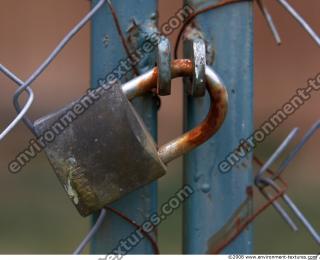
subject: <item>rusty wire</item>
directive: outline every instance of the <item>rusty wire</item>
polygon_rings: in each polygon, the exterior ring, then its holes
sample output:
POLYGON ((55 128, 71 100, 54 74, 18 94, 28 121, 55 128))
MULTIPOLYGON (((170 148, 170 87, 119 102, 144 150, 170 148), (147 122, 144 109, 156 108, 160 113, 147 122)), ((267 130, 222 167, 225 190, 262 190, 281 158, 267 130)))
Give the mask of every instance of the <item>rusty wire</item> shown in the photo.
MULTIPOLYGON (((262 13, 266 21, 268 26, 270 29, 277 44, 281 44, 281 39, 279 34, 274 23, 271 15, 266 7, 263 2, 263 0, 222 0, 217 3, 198 10, 189 16, 184 22, 178 33, 178 35, 175 43, 174 52, 174 56, 176 60, 178 57, 178 50, 181 39, 184 32, 188 25, 200 14, 226 6, 238 3, 256 1, 260 10, 262 13)), ((295 19, 310 36, 315 42, 320 47, 320 38, 310 25, 306 21, 286 0, 277 0, 280 5, 295 19)))
POLYGON ((187 26, 199 15, 203 13, 229 5, 237 3, 244 2, 253 1, 251 0, 222 0, 222 1, 214 5, 209 6, 202 9, 198 10, 194 13, 189 16, 184 22, 181 28, 178 33, 174 48, 174 58, 177 59, 178 57, 178 50, 179 44, 181 40, 183 34, 187 26))
MULTIPOLYGON (((236 211, 237 214, 233 215, 228 222, 235 223, 233 228, 230 230, 226 230, 224 235, 225 239, 212 246, 210 253, 218 254, 223 250, 242 233, 245 229, 250 224, 268 208, 276 203, 281 197, 288 206, 305 227, 317 244, 320 245, 320 235, 306 218, 287 194, 288 184, 280 175, 283 171, 295 157, 305 144, 315 133, 320 127, 320 121, 317 121, 308 131, 302 139, 280 165, 280 167, 275 171, 271 170, 270 166, 279 156, 294 138, 298 128, 293 129, 287 137, 278 148, 265 163, 263 162, 255 156, 253 157, 253 161, 258 164, 261 168, 255 176, 255 182, 256 186, 261 193, 267 200, 267 202, 257 209, 254 214, 242 219, 239 214, 239 210, 236 211), (264 190, 270 187, 273 188, 276 194, 272 196, 264 190), (262 172, 268 172, 269 177, 264 176, 262 172), (278 181, 282 187, 277 184, 278 181)), ((287 213, 286 213, 279 204, 280 209, 275 207, 280 214, 285 213, 284 217, 289 225, 293 226, 293 230, 297 231, 298 229, 287 213), (287 216, 290 219, 286 219, 287 216)), ((254 196, 250 194, 245 202, 246 203, 254 196)), ((242 203, 238 209, 244 208, 242 203)), ((222 232, 224 228, 217 233, 222 232)))
POLYGON ((109 210, 112 212, 123 219, 127 222, 132 225, 136 228, 141 231, 141 232, 150 242, 152 246, 153 250, 155 254, 160 254, 160 251, 157 243, 155 239, 138 224, 130 218, 124 214, 120 211, 114 208, 106 206, 108 207, 105 208, 109 210))
POLYGON ((279 199, 285 193, 285 189, 284 189, 279 192, 273 197, 271 198, 264 204, 259 208, 257 209, 255 213, 246 218, 242 220, 240 219, 241 223, 237 222, 236 231, 236 232, 229 237, 220 244, 216 245, 215 245, 214 249, 210 252, 209 253, 213 254, 217 254, 224 250, 227 246, 239 236, 253 221, 267 209, 271 206, 273 202, 279 199))
MULTIPOLYGON (((129 46, 123 32, 121 28, 120 22, 117 14, 112 4, 111 0, 107 0, 107 3, 111 12, 111 14, 114 20, 117 32, 120 38, 122 45, 123 46, 128 57, 128 58, 132 59, 131 56, 132 56, 130 52, 129 46)), ((132 64, 131 66, 135 75, 139 75, 139 72, 137 68, 132 64)))
MULTIPOLYGON (((260 169, 255 179, 255 182, 258 187, 260 187, 260 183, 271 187, 276 190, 280 190, 277 184, 273 179, 277 179, 286 167, 292 162, 296 155, 301 149, 304 145, 314 134, 318 130, 319 126, 319 122, 316 122, 309 130, 301 141, 289 155, 286 159, 280 166, 281 173, 278 169, 278 174, 270 177, 272 178, 267 178, 264 176, 264 172, 268 167, 270 165, 278 158, 283 151, 289 144, 296 134, 298 130, 297 128, 293 129, 288 136, 260 169)), ((301 222, 310 234, 316 243, 320 245, 320 236, 312 225, 289 196, 285 193, 283 196, 284 201, 296 216, 301 222)), ((282 215, 289 223, 291 219, 287 219, 288 216, 282 215)))
MULTIPOLYGON (((283 184, 283 188, 277 192, 274 196, 267 198, 267 202, 262 205, 252 214, 247 217, 242 219, 237 215, 231 217, 231 220, 237 220, 233 230, 234 231, 231 235, 227 234, 225 239, 219 243, 215 245, 213 245, 209 253, 216 254, 220 253, 233 241, 259 216, 266 210, 275 202, 280 198, 281 198, 286 191, 288 187, 286 182, 279 176, 278 178, 281 182, 283 184)), ((247 198, 245 203, 250 203, 253 199, 254 195, 252 187, 247 187, 247 198)), ((254 156, 253 159, 259 166, 263 166, 264 163, 256 156, 254 156)), ((274 171, 269 168, 268 167, 267 171, 270 175, 274 175, 274 171)), ((267 187, 260 187, 259 190, 263 190, 267 187)), ((240 209, 242 206, 240 204, 240 209)))
MULTIPOLYGON (((226 234, 227 238, 218 244, 212 246, 211 251, 208 252, 211 254, 216 254, 220 253, 232 242, 251 224, 256 220, 256 218, 266 211, 271 205, 284 195, 288 187, 286 182, 280 177, 279 176, 279 180, 284 184, 282 189, 277 192, 276 194, 271 197, 267 198, 267 202, 266 202, 262 205, 252 214, 247 217, 242 219, 237 215, 231 218, 232 219, 237 219, 236 225, 232 231, 234 231, 235 232, 231 234, 232 235, 226 234)), ((252 192, 252 194, 247 192, 247 202, 248 200, 252 201, 254 196, 252 192)), ((263 165, 263 162, 260 160, 255 156, 254 161, 261 166, 263 165)), ((273 175, 274 172, 269 168, 268 169, 268 173, 273 175)), ((259 188, 260 191, 265 189, 266 187, 262 188, 259 188)))
MULTIPOLYGON (((278 199, 284 195, 288 185, 284 182, 284 188, 280 189, 276 189, 276 196, 269 196, 271 195, 266 196, 267 202, 257 209, 255 213, 244 218, 242 218, 237 214, 233 215, 229 221, 230 222, 235 222, 234 227, 229 230, 226 230, 224 236, 225 238, 220 242, 212 246, 210 252, 215 254, 220 252, 224 249, 242 233, 246 227, 250 224, 261 214, 268 208, 275 203, 278 199)), ((275 161, 284 149, 285 149, 296 134, 298 129, 293 129, 290 133, 276 150, 265 163, 264 163, 255 156, 254 157, 254 161, 261 167, 259 171, 255 175, 255 184, 261 193, 265 195, 264 191, 269 185, 261 185, 262 173, 266 172, 272 176, 275 174, 269 167, 275 161)), ((253 198, 253 194, 249 193, 248 199, 244 202, 250 202, 253 198)), ((243 208, 243 204, 241 204, 239 209, 243 208)), ((224 228, 221 229, 223 230, 218 232, 222 233, 224 228)), ((287 214, 283 217, 286 218, 287 214)), ((238 213, 237 209, 236 213, 238 213)))
POLYGON ((160 254, 159 248, 157 243, 155 239, 139 225, 133 220, 127 216, 122 212, 112 207, 106 206, 106 207, 102 209, 95 223, 90 230, 83 240, 77 248, 73 253, 74 254, 80 254, 98 231, 104 220, 106 216, 107 210, 110 211, 114 214, 122 219, 127 222, 141 232, 150 242, 152 246, 155 255, 156 254, 160 254))

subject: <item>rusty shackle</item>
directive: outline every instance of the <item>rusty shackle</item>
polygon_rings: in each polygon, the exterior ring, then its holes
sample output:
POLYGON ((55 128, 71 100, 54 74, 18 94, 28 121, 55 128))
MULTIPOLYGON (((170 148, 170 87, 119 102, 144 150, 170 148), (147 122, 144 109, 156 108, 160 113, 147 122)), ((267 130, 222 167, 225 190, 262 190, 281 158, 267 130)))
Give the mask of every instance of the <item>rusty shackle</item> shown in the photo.
MULTIPOLYGON (((191 130, 185 133, 181 136, 160 147, 158 150, 158 154, 162 162, 166 164, 169 162, 193 149, 206 141, 218 131, 225 119, 228 107, 228 95, 225 87, 220 79, 214 71, 210 67, 206 66, 205 72, 206 80, 206 88, 209 94, 211 103, 209 111, 205 119, 197 126, 191 130)), ((129 100, 131 100, 135 97, 140 96, 148 92, 157 87, 158 70, 156 66, 155 68, 146 73, 145 73, 122 85, 122 90, 129 100)), ((191 60, 185 59, 178 59, 171 62, 171 78, 182 77, 192 77, 194 68, 191 60)))

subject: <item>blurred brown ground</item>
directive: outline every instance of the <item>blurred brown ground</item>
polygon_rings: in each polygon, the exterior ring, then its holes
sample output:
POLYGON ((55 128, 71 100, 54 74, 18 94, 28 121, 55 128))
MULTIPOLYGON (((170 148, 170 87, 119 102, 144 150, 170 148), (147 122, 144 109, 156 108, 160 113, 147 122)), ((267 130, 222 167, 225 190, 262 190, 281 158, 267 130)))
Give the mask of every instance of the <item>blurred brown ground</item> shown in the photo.
MULTIPOLYGON (((89 227, 89 220, 81 218, 69 202, 61 188, 44 156, 39 156, 18 175, 8 174, 7 163, 25 146, 31 136, 25 126, 21 124, 0 144, 0 210, 0 253, 70 253, 79 242, 89 227)), ((274 0, 267 1, 284 43, 280 47, 276 46, 260 12, 255 7, 255 125, 257 126, 292 96, 297 88, 306 86, 307 80, 320 72, 320 54, 319 49, 306 33, 274 0)), ((90 8, 87 0, 27 0, 0 0, 0 62, 16 73, 21 79, 25 80, 53 49, 59 41, 68 31, 90 8)), ((35 93, 35 101, 28 115, 34 119, 53 111, 80 96, 89 84, 89 26, 86 26, 66 47, 50 66, 32 86, 35 93)), ((320 232, 319 186, 320 180, 318 159, 319 135, 315 136, 287 171, 286 175, 290 185, 289 193, 314 224, 320 232)), ((315 253, 320 250, 305 232, 292 233, 272 208, 255 222, 255 253, 315 253)), ((314 93, 311 100, 300 109, 257 149, 257 154, 265 159, 294 125, 301 127, 300 137, 313 122, 319 118, 319 93, 314 93)), ((174 87, 173 96, 164 98, 159 115, 159 141, 162 143, 181 133, 182 126, 181 122, 182 108, 181 87, 174 87)), ((181 211, 160 226, 160 244, 162 253, 179 253, 181 249, 181 211)), ((0 74, 0 129, 4 128, 15 115, 12 103, 12 97, 16 86, 4 76, 0 74)), ((160 200, 163 200, 176 190, 181 180, 181 159, 171 164, 169 174, 160 180, 160 200)), ((290 1, 320 34, 319 12, 320 2, 316 0, 291 0, 290 1)), ((161 0, 159 4, 160 21, 166 21, 182 5, 182 1, 174 0, 161 0)), ((172 44, 176 38, 175 33, 170 37, 172 44)), ((178 86, 181 81, 174 81, 178 86)))

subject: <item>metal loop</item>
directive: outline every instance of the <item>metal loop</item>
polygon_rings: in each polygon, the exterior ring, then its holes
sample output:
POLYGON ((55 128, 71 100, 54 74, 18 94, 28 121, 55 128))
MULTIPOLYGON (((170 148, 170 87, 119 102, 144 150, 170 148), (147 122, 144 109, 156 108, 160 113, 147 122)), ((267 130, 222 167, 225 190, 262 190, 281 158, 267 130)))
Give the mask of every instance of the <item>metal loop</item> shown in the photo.
POLYGON ((206 75, 205 76, 206 64, 206 51, 205 44, 203 40, 199 38, 195 39, 185 41, 185 53, 189 54, 189 58, 193 63, 194 69, 191 83, 189 78, 184 78, 184 81, 187 85, 187 94, 196 97, 200 97, 205 95, 206 75))
MULTIPOLYGON (((210 67, 206 66, 205 70, 206 82, 206 87, 209 94, 211 103, 207 117, 202 123, 183 135, 160 147, 158 151, 159 156, 163 163, 167 163, 200 145, 206 141, 219 130, 227 114, 228 102, 228 95, 225 87, 217 75, 210 67)), ((156 87, 158 75, 158 68, 154 68, 148 72, 124 84, 122 87, 123 92, 127 95, 128 99, 133 99, 134 97, 142 95, 156 87)), ((194 71, 194 67, 192 61, 184 59, 173 60, 171 67, 171 76, 174 78, 182 76, 192 77, 194 71)))
POLYGON ((160 41, 158 45, 157 61, 158 71, 157 92, 157 94, 161 96, 170 95, 171 93, 171 50, 170 43, 168 39, 168 38, 162 36, 160 41))

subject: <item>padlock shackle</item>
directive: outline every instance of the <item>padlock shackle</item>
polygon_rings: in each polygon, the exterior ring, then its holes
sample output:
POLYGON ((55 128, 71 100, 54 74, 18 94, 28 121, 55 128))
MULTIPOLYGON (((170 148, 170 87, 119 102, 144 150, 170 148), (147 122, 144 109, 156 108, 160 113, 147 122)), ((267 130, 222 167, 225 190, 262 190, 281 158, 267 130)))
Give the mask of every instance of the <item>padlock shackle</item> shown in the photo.
MULTIPOLYGON (((197 126, 191 130, 185 133, 181 136, 160 147, 158 151, 159 156, 163 163, 167 163, 184 154, 205 142, 219 130, 226 116, 228 107, 228 95, 225 87, 222 82, 216 74, 210 67, 206 66, 205 76, 206 74, 206 87, 209 94, 211 103, 209 111, 205 119, 197 126)), ((154 68, 148 72, 126 83, 122 86, 122 90, 128 98, 130 100, 137 96, 140 96, 148 92, 157 87, 158 69, 154 68)), ((172 78, 188 76, 186 77, 192 77, 194 68, 192 62, 187 59, 172 60, 171 71, 172 78)))

